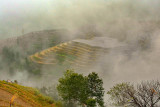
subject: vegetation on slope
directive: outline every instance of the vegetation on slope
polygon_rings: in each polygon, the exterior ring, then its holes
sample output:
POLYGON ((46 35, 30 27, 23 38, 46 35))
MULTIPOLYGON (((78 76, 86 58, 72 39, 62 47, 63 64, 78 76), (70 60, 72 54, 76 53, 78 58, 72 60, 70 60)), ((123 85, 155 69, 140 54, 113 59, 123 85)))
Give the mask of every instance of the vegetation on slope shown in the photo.
MULTIPOLYGON (((83 53, 83 48, 80 49, 74 47, 73 49, 68 49, 73 47, 67 47, 66 49, 62 50, 60 49, 68 45, 64 42, 72 40, 76 38, 79 38, 80 36, 73 37, 67 38, 66 36, 70 34, 69 31, 65 30, 61 29, 63 30, 50 30, 38 31, 25 34, 21 36, 0 41, 0 60, 1 64, 0 66, 0 70, 3 71, 7 72, 10 76, 12 76, 17 72, 27 71, 29 75, 41 75, 42 69, 41 69, 43 65, 50 64, 56 64, 56 66, 60 66, 63 68, 56 68, 59 69, 70 68, 70 67, 73 63, 79 65, 73 60, 77 59, 77 55, 79 58, 79 55, 83 53), (49 55, 47 59, 46 53, 48 56, 48 52, 51 56, 51 52, 57 56, 53 57, 50 56, 49 55), (33 57, 28 58, 31 54, 33 57), (41 60, 47 60, 47 62, 43 61, 41 60), (81 50, 79 51, 76 50, 81 50), (45 56, 46 58, 43 57, 45 56), (53 60, 50 59, 55 59, 53 60), (65 65, 63 66, 60 65, 65 65)), ((78 64, 81 65, 86 65, 85 63, 83 64, 78 64)), ((86 61, 82 61, 82 63, 84 62, 86 61)), ((3 74, 3 72, 0 73, 1 74, 3 74)), ((75 60, 78 61, 80 60, 75 60)))
POLYGON ((12 94, 13 95, 17 94, 18 98, 22 99, 22 100, 31 105, 35 107, 56 107, 56 104, 52 98, 42 95, 38 90, 33 88, 29 87, 22 86, 15 83, 9 83, 5 81, 0 81, 0 89, 8 92, 12 94))
POLYGON ((86 44, 72 41, 68 41, 70 42, 65 42, 52 47, 44 50, 40 52, 35 53, 35 54, 30 56, 31 61, 37 64, 44 65, 52 65, 50 66, 59 65, 68 66, 67 70, 68 69, 72 68, 76 69, 79 69, 91 66, 94 64, 95 64, 96 59, 97 59, 102 55, 108 51, 108 50, 96 47, 90 46, 86 44))
POLYGON ((1 64, 0 66, 0 70, 2 70, 9 73, 10 75, 14 74, 15 71, 28 71, 32 76, 32 74, 35 75, 40 74, 41 70, 39 65, 33 63, 28 60, 28 56, 35 53, 56 45, 60 43, 68 40, 70 38, 62 38, 63 36, 67 34, 68 31, 64 30, 45 30, 43 31, 32 32, 21 36, 0 41, 0 60, 1 64))

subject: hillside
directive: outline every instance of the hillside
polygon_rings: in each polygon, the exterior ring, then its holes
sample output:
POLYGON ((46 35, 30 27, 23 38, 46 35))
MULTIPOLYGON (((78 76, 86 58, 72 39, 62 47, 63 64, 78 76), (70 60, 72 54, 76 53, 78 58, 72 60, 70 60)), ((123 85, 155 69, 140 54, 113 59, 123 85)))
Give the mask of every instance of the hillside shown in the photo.
POLYGON ((55 66, 59 64, 65 66, 66 66, 69 68, 79 69, 88 67, 93 66, 95 65, 99 58, 108 53, 112 50, 115 50, 120 49, 126 45, 120 43, 114 39, 102 37, 96 37, 89 40, 90 39, 78 39, 67 42, 62 43, 52 47, 44 50, 40 52, 35 53, 35 54, 30 56, 31 61, 43 65, 48 65, 55 66))
POLYGON ((55 45, 62 42, 69 40, 71 39, 69 38, 63 38, 68 35, 69 32, 66 30, 44 30, 42 31, 37 31, 29 33, 16 37, 6 39, 2 40, 0 40, 0 50, 2 50, 4 46, 5 47, 9 47, 21 49, 22 51, 27 53, 30 54, 35 52, 38 51, 42 50, 55 45))
POLYGON ((40 94, 38 90, 30 87, 26 87, 13 83, 9 83, 5 81, 0 81, 0 107, 8 107, 12 98, 14 97, 12 96, 16 96, 16 97, 13 102, 14 102, 13 105, 17 107, 58 107, 51 98, 44 96, 41 94, 40 94))
MULTIPOLYGON (((29 56, 35 53, 51 47, 56 45, 62 42, 65 42, 73 39, 72 37, 70 38, 68 37, 69 33, 67 30, 60 29, 62 30, 47 30, 39 31, 28 33, 24 35, 16 37, 3 40, 0 40, 0 60, 1 64, 0 66, 0 70, 7 72, 12 76, 16 71, 26 71, 30 73, 28 74, 39 74, 40 70, 41 70, 39 66, 38 67, 29 63, 27 59, 28 57, 29 56)), ((5 73, 1 72, 0 72, 2 76, 5 73)), ((2 78, 5 79, 7 78, 2 78)))

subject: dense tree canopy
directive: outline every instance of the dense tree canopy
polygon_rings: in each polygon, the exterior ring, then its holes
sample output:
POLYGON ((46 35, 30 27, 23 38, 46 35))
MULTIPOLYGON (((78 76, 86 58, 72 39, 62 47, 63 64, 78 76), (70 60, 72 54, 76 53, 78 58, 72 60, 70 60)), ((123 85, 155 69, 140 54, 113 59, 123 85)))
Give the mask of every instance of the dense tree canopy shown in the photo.
POLYGON ((87 94, 88 94, 86 89, 87 87, 87 79, 82 76, 84 75, 75 73, 74 72, 70 70, 66 70, 68 71, 64 74, 64 78, 60 78, 59 81, 59 85, 57 87, 58 91, 60 95, 63 99, 65 101, 70 104, 71 103, 78 103, 76 102, 83 104, 85 104, 85 102, 88 96, 87 94))
POLYGON ((65 76, 59 79, 59 83, 57 87, 59 94, 65 102, 71 106, 71 104, 79 104, 84 106, 85 105, 89 107, 95 107, 97 104, 102 107, 104 106, 103 98, 104 92, 103 84, 102 79, 99 79, 98 74, 94 73, 92 73, 87 76, 83 76, 82 74, 75 73, 75 72, 71 70, 67 70, 67 72, 63 75, 65 76))
POLYGON ((104 104, 103 99, 104 93, 103 89, 104 91, 103 84, 102 78, 101 80, 98 76, 98 73, 97 75, 94 71, 93 73, 90 73, 87 78, 88 81, 89 95, 91 98, 95 98, 96 102, 100 105, 98 106, 103 106, 104 104))

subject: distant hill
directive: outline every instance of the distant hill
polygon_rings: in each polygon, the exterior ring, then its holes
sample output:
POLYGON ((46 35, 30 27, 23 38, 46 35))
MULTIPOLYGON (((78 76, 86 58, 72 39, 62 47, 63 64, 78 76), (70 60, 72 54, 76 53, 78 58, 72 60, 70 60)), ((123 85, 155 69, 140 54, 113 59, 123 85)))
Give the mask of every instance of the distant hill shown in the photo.
MULTIPOLYGON (((0 66, 0 70, 4 70, 5 68, 5 72, 9 72, 10 75, 14 74, 14 71, 26 71, 30 73, 28 74, 39 75, 42 70, 44 70, 40 68, 45 68, 39 64, 33 63, 33 61, 28 60, 28 58, 29 56, 42 51, 46 49, 51 48, 58 45, 59 44, 67 43, 68 42, 79 38, 83 38, 90 39, 94 37, 94 34, 90 33, 82 32, 78 34, 76 34, 67 30, 62 29, 60 30, 49 30, 39 31, 28 33, 24 35, 17 37, 7 39, 3 40, 0 41, 0 60, 1 64, 0 66)), ((57 56, 57 57, 61 64, 65 58, 61 57, 61 53, 60 56, 57 56)), ((70 55, 70 57, 76 58, 74 56, 74 55, 70 55)))
POLYGON ((24 51, 22 52, 28 52, 26 53, 31 54, 44 49, 55 45, 64 41, 66 41, 71 39, 73 38, 69 38, 66 36, 70 34, 69 33, 67 30, 45 30, 41 31, 37 31, 25 34, 21 36, 5 39, 4 40, 0 40, 0 50, 4 49, 3 48, 3 47, 7 47, 18 48, 22 50, 24 51))
POLYGON ((57 65, 63 66, 66 67, 75 69, 83 69, 89 67, 95 66, 99 60, 99 58, 104 57, 102 56, 109 53, 112 51, 120 50, 124 49, 125 45, 125 44, 120 43, 115 39, 104 37, 94 37, 96 38, 88 39, 77 39, 67 42, 61 43, 57 45, 52 47, 36 53, 30 56, 30 60, 34 62, 35 63, 42 65, 48 65, 57 67, 57 65))
MULTIPOLYGON (((69 31, 61 29, 62 30, 49 30, 39 31, 28 33, 24 35, 18 37, 10 38, 3 40, 0 41, 0 61, 1 65, 0 66, 0 70, 7 72, 11 75, 15 73, 13 72, 18 70, 21 71, 35 72, 39 72, 35 74, 39 74, 40 70, 41 70, 39 66, 32 65, 31 63, 27 61, 28 56, 29 56, 35 53, 51 47, 63 42, 65 42, 73 39, 72 36, 69 39, 68 34, 70 37, 70 35, 69 31)), ((3 74, 2 71, 1 73, 3 74)))
POLYGON ((11 100, 13 101, 12 106, 17 107, 58 107, 58 105, 49 97, 44 96, 36 89, 30 87, 26 87, 19 85, 15 83, 12 83, 4 81, 0 81, 0 107, 8 107, 10 106, 10 102, 11 100))

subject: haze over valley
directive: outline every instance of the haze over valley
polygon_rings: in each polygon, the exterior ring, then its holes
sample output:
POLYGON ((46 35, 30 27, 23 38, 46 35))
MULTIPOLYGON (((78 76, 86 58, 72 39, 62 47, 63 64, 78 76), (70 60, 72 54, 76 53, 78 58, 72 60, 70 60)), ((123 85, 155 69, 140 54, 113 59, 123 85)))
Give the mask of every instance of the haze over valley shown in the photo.
MULTIPOLYGON (((67 74, 65 74, 67 70, 73 71, 70 75, 75 73, 75 77, 79 74, 84 76, 85 79, 90 77, 94 71, 103 81, 104 93, 104 105, 100 103, 96 99, 96 106, 101 106, 114 107, 117 103, 114 106, 110 104, 110 97, 106 92, 113 96, 114 90, 108 91, 118 83, 128 83, 139 84, 143 81, 159 81, 160 69, 159 67, 160 63, 160 17, 159 8, 160 0, 101 0, 53 0, 16 0, 12 1, 8 0, 1 0, 0 3, 0 80, 6 80, 17 81, 19 85, 28 86, 26 87, 32 87, 37 89, 46 96, 50 96, 53 100, 62 102, 61 106, 56 102, 49 104, 50 100, 46 100, 49 102, 39 103, 43 100, 27 99, 24 100, 28 101, 33 100, 38 102, 30 105, 34 107, 37 104, 48 107, 52 106, 63 107, 69 107, 66 102, 60 88, 55 89, 60 86, 59 84, 63 77, 65 78, 67 74), (52 87, 52 93, 48 90, 52 87)), ((93 106, 88 106, 88 100, 86 101, 77 100, 74 95, 73 103, 73 107, 84 105, 87 107, 95 107, 93 106)), ((152 107, 152 106, 135 106, 133 103, 132 107, 152 107)), ((127 107, 131 107, 128 103, 123 104, 118 107, 123 107, 124 105, 128 105, 127 107)), ((21 86, 15 85, 19 91, 21 86)), ((95 100, 94 97, 89 96, 88 98, 95 100)), ((160 90, 153 89, 159 94, 160 90)), ((34 97, 38 99, 40 95, 39 94, 34 97)), ((2 84, 8 84, 3 81, 2 84)), ((0 97, 1 95, 1 89, 0 91, 0 97)), ((8 93, 6 94, 12 96, 8 93)), ((158 107, 158 105, 153 107, 158 107)))

